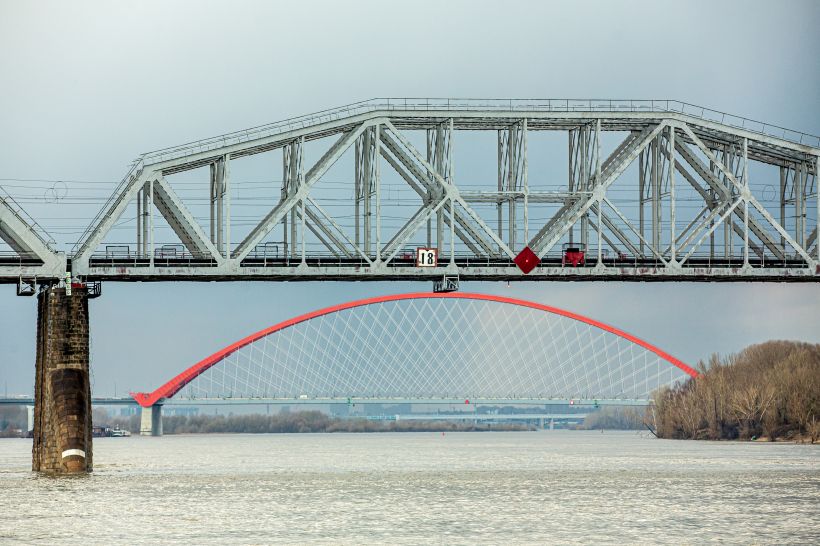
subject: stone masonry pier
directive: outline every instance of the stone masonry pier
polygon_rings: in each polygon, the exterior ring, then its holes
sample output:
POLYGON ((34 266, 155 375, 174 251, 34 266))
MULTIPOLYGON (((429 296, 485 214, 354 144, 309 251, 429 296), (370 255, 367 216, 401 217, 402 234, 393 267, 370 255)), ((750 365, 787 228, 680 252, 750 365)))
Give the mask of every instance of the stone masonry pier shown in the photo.
POLYGON ((67 296, 65 288, 45 287, 38 293, 38 311, 34 418, 32 458, 32 470, 55 474, 87 473, 92 470, 91 401, 89 375, 89 340, 88 293, 85 287, 74 287, 67 296))

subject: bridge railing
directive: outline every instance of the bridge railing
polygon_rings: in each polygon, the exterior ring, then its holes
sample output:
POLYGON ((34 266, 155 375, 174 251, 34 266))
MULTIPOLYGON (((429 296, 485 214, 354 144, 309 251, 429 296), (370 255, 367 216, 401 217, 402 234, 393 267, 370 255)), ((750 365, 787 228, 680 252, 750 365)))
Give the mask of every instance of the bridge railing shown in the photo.
MULTIPOLYGON (((112 243, 91 255, 91 265, 95 267, 148 267, 151 263, 149 254, 139 252, 134 243, 112 243)), ((301 256, 291 256, 286 245, 279 242, 261 244, 250 252, 241 267, 268 268, 272 270, 298 266, 301 262, 301 256)), ((153 254, 154 267, 184 267, 207 268, 219 265, 212 258, 194 255, 181 244, 168 244, 158 243, 153 254)), ((359 256, 345 257, 328 252, 321 243, 307 243, 306 261, 311 267, 328 268, 368 267, 368 262, 359 256)), ((723 247, 719 245, 714 254, 707 248, 695 251, 686 262, 684 268, 722 269, 742 267, 745 263, 742 254, 738 253, 729 258, 723 256, 723 247)), ((663 268, 665 263, 655 256, 640 256, 602 249, 602 262, 609 267, 638 268, 663 268)), ((597 265, 597 250, 591 249, 582 264, 574 265, 565 261, 562 250, 556 249, 542 256, 541 267, 581 270, 591 269, 597 265)), ((516 267, 513 260, 502 257, 478 256, 468 251, 456 251, 455 261, 461 267, 516 267)), ((748 263, 751 268, 801 267, 804 263, 798 254, 788 254, 781 258, 763 254, 749 256, 748 263)), ((390 263, 391 268, 414 268, 416 264, 415 248, 398 253, 390 263)), ((441 265, 446 265, 450 258, 444 257, 441 265)), ((4 255, 0 253, 0 263, 4 255)))
POLYGON ((142 156, 146 165, 226 146, 263 138, 294 130, 375 111, 451 111, 538 112, 662 112, 678 113, 809 146, 820 147, 820 136, 813 135, 676 100, 594 99, 482 99, 460 98, 375 98, 338 107, 192 142, 149 152, 142 156))

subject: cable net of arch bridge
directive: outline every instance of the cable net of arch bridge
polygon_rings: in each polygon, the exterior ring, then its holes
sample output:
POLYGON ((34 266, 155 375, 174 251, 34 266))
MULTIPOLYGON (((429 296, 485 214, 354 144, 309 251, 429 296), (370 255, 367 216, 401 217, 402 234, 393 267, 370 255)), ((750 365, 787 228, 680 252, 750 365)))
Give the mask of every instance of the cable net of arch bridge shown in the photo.
POLYGON ((426 399, 449 398, 547 399, 556 398, 648 399, 654 390, 687 379, 687 373, 641 345, 585 322, 545 311, 489 301, 434 299, 409 299, 362 306, 322 315, 272 333, 230 354, 191 381, 177 394, 181 398, 202 399, 225 398, 379 398, 426 399))

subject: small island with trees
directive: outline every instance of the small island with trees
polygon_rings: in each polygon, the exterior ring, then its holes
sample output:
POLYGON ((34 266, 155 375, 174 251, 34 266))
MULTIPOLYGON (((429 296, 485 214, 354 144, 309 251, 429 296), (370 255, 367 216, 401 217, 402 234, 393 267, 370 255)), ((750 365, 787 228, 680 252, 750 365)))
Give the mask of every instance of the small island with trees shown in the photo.
POLYGON ((672 439, 741 440, 786 440, 816 442, 820 437, 820 344, 785 341, 771 341, 748 347, 740 352, 723 358, 713 354, 707 363, 701 362, 698 366, 699 376, 674 387, 660 390, 653 394, 654 404, 647 409, 646 424, 658 437, 672 439))

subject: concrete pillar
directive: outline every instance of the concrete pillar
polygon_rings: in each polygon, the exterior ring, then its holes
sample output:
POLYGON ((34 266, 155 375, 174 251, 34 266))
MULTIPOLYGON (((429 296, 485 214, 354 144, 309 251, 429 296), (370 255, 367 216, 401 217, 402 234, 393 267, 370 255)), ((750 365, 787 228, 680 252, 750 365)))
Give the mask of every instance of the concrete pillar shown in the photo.
POLYGON ((47 287, 38 294, 38 311, 32 465, 33 470, 56 474, 83 473, 92 471, 91 399, 89 377, 89 348, 88 293, 84 287, 75 288, 68 297, 64 288, 47 287))
POLYGON ((157 404, 147 407, 143 407, 141 411, 141 416, 140 435, 147 436, 162 436, 163 432, 162 425, 162 406, 157 404))
POLYGON ((27 425, 26 432, 32 432, 34 427, 34 406, 27 405, 26 407, 27 425))

